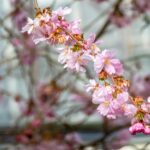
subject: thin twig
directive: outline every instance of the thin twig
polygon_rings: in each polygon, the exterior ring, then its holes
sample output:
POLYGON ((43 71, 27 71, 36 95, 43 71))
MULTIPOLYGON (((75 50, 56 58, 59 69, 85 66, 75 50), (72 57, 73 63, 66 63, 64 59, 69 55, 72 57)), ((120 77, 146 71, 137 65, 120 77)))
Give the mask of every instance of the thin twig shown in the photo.
MULTIPOLYGON (((111 22, 109 16, 106 21, 102 27, 97 34, 96 39, 96 40, 100 38, 105 32, 109 26, 111 22)), ((113 13, 117 11, 118 11, 120 5, 122 1, 123 0, 117 0, 117 1, 114 6, 114 8, 112 12, 113 13)))

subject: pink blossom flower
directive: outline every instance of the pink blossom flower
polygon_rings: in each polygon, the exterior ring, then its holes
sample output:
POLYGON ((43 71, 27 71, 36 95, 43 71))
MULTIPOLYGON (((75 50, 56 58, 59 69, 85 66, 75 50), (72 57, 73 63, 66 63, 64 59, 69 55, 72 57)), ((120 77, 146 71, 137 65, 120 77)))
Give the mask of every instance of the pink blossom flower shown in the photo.
POLYGON ((34 28, 35 22, 35 21, 30 18, 28 18, 27 23, 22 29, 23 34, 24 32, 28 32, 26 33, 31 34, 34 28))
POLYGON ((65 47, 65 48, 58 49, 59 54, 60 53, 58 57, 58 62, 62 63, 60 64, 65 64, 69 58, 72 52, 70 48, 69 47, 65 47))
POLYGON ((79 28, 80 22, 80 20, 78 19, 75 20, 69 23, 67 28, 68 30, 69 31, 73 34, 80 34, 81 33, 81 29, 79 28))
MULTIPOLYGON (((128 101, 129 96, 127 92, 125 92, 118 94, 116 98, 115 98, 112 96, 113 90, 109 90, 111 91, 108 91, 104 94, 102 98, 101 97, 97 97, 95 100, 93 97, 94 101, 93 103, 100 104, 98 107, 98 112, 100 112, 100 114, 106 116, 106 117, 115 119, 117 117, 124 115, 124 114, 126 111, 126 107, 124 107, 128 104, 126 104, 128 101)), ((134 114, 134 110, 132 110, 133 115, 134 114)), ((128 105, 130 105, 129 103, 128 105)))
POLYGON ((101 85, 101 87, 99 84, 99 88, 98 88, 94 91, 93 96, 92 102, 95 104, 101 104, 99 103, 103 102, 108 98, 112 98, 112 93, 114 92, 114 88, 111 86, 110 85, 106 86, 101 85))
POLYGON ((121 63, 118 59, 115 59, 111 51, 107 50, 103 50, 105 51, 102 51, 102 53, 97 55, 94 62, 94 66, 96 73, 100 74, 99 73, 103 70, 105 71, 110 75, 114 74, 117 75, 121 75, 123 72, 123 67, 121 63))
POLYGON ((131 134, 142 133, 147 134, 145 135, 150 135, 150 127, 148 125, 144 125, 144 123, 138 122, 134 124, 129 128, 129 130, 131 134))
POLYGON ((96 36, 95 34, 90 34, 90 35, 84 42, 84 47, 87 49, 91 49, 94 45, 97 49, 96 45, 100 44, 102 41, 95 41, 96 39, 95 40, 96 36))
POLYGON ((58 10, 53 11, 53 15, 62 16, 64 16, 70 14, 72 10, 69 8, 67 7, 63 8, 61 7, 57 9, 58 10))
POLYGON ((130 133, 133 134, 140 133, 144 133, 145 131, 145 129, 143 123, 138 122, 134 124, 129 128, 130 133))
POLYGON ((94 80, 90 80, 90 84, 89 84, 85 87, 87 87, 86 91, 87 89, 87 92, 92 91, 93 93, 92 98, 92 102, 95 104, 99 104, 104 101, 105 101, 105 98, 112 97, 112 93, 114 92, 114 88, 112 86, 108 85, 107 86, 101 85, 94 80))
MULTIPOLYGON (((37 17, 34 19, 28 18, 27 21, 27 23, 22 29, 23 34, 25 32, 27 32, 29 34, 33 33, 34 36, 34 34, 38 35, 39 33, 41 36, 41 32, 42 28, 44 30, 42 31, 43 33, 45 28, 45 31, 47 27, 48 28, 47 22, 48 24, 50 20, 50 16, 48 14, 44 14, 39 17, 37 17), (37 33, 38 31, 38 34, 37 33)), ((50 28, 49 26, 49 29, 51 32, 50 28)), ((53 27, 54 29, 54 26, 53 27)))
POLYGON ((51 35, 50 37, 51 33, 55 30, 54 29, 45 25, 44 27, 39 27, 41 26, 34 28, 34 33, 32 37, 33 37, 33 40, 35 44, 38 44, 40 42, 49 41, 53 44, 56 42, 51 40, 51 35))
POLYGON ((141 105, 142 110, 144 110, 146 112, 150 112, 150 103, 146 103, 146 102, 141 105))
POLYGON ((126 105, 126 102, 127 104, 129 98, 129 94, 127 92, 123 92, 123 93, 118 94, 116 98, 115 100, 114 98, 113 105, 113 109, 114 107, 115 111, 118 111, 118 116, 120 112, 120 116, 124 111, 124 105, 126 105))
POLYGON ((87 64, 87 60, 83 59, 83 57, 82 53, 77 52, 74 52, 70 53, 70 54, 65 64, 64 68, 66 68, 77 71, 77 72, 82 71, 80 72, 85 72, 85 70, 84 66, 87 64))
POLYGON ((150 135, 150 127, 149 126, 145 126, 144 133, 144 134, 149 135, 150 135))
POLYGON ((97 110, 100 114, 109 118, 115 119, 116 118, 116 114, 115 116, 113 108, 113 104, 112 97, 111 99, 110 97, 105 100, 106 101, 101 102, 97 109, 97 110))
POLYGON ((95 80, 91 79, 90 81, 89 79, 89 84, 86 85, 86 90, 87 92, 94 91, 97 89, 98 89, 99 85, 95 80))
POLYGON ((113 93, 115 92, 115 88, 114 90, 113 86, 109 85, 106 86, 98 84, 95 80, 90 80, 90 83, 92 83, 87 86, 88 87, 87 90, 90 91, 90 90, 93 91, 92 100, 93 103, 95 104, 99 104, 98 108, 97 109, 100 114, 106 116, 110 118, 116 118, 116 117, 124 114, 125 112, 127 116, 128 115, 130 114, 131 112, 133 116, 134 115, 136 111, 136 107, 132 106, 131 104, 127 104, 129 96, 130 95, 126 92, 125 92, 118 94, 116 98, 113 97, 113 93), (129 109, 130 107, 131 109, 131 110, 129 109), (127 110, 125 109, 128 108, 127 110), (129 110, 131 111, 127 111, 128 110, 129 110), (126 113, 128 112, 128 114, 126 113))
POLYGON ((124 112, 125 116, 132 117, 134 117, 135 113, 136 115, 137 109, 133 104, 125 104, 124 107, 124 112))
POLYGON ((115 99, 112 94, 113 94, 114 90, 111 86, 107 86, 104 89, 100 87, 98 91, 97 89, 93 94, 93 100, 92 98, 93 103, 98 104, 99 104, 98 108, 97 109, 100 114, 109 118, 111 118, 115 119, 115 118, 123 115, 130 116, 134 116, 137 111, 137 109, 134 105, 130 104, 128 104, 129 94, 127 92, 123 92, 117 95, 115 99))
POLYGON ((83 44, 85 49, 86 49, 84 52, 85 58, 86 58, 93 61, 98 53, 100 53, 100 49, 96 46, 102 42, 100 41, 96 41, 95 43, 95 36, 96 38, 95 34, 91 34, 88 38, 89 39, 85 40, 83 44))

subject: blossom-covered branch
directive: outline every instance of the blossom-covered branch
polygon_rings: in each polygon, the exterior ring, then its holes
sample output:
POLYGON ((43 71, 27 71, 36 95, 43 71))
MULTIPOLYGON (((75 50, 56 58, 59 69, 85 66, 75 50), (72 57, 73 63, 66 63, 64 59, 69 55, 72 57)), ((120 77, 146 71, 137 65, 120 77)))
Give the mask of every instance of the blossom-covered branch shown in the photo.
POLYGON ((101 50, 98 46, 99 43, 100 45, 100 41, 95 41, 95 35, 91 34, 88 38, 85 38, 79 26, 80 21, 78 20, 68 22, 64 17, 72 11, 66 7, 64 8, 60 8, 54 11, 49 8, 41 9, 36 7, 36 16, 34 19, 28 18, 28 23, 23 27, 22 32, 26 32, 32 35, 33 41, 37 44, 44 41, 52 45, 59 45, 62 47, 57 49, 59 54, 58 61, 66 68, 73 71, 80 72, 86 72, 86 66, 92 61, 95 74, 95 79, 91 79, 89 84, 87 86, 87 92, 92 92, 92 99, 93 103, 98 105, 97 109, 100 114, 108 118, 115 119, 121 116, 125 116, 132 117, 132 125, 129 130, 133 134, 140 132, 146 134, 150 134, 149 120, 150 114, 150 102, 147 100, 145 103, 143 98, 139 97, 131 97, 128 91, 129 86, 129 82, 123 76, 123 65, 119 59, 115 58, 114 53, 110 50, 101 50))

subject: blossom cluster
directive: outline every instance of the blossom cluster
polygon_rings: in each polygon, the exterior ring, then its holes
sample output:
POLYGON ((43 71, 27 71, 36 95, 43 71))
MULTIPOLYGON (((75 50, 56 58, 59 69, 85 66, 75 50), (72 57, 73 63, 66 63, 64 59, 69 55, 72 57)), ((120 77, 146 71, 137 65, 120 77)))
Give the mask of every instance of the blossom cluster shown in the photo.
POLYGON ((150 134, 150 127, 147 125, 150 123, 144 120, 148 120, 150 111, 149 102, 145 102, 141 97, 131 97, 128 91, 129 86, 129 82, 123 76, 123 66, 120 60, 115 57, 112 51, 106 49, 102 50, 98 47, 99 41, 95 41, 95 35, 91 34, 88 38, 84 38, 83 34, 79 27, 80 21, 78 20, 72 21, 70 22, 65 19, 65 16, 69 14, 72 11, 68 8, 60 8, 53 11, 49 8, 42 9, 38 8, 35 19, 28 18, 28 22, 23 28, 22 32, 26 32, 32 35, 33 41, 37 44, 40 42, 46 41, 52 45, 64 45, 58 49, 59 54, 58 61, 63 64, 65 68, 78 72, 85 72, 87 64, 92 61, 94 67, 93 67, 96 75, 95 79, 90 80, 90 82, 87 86, 87 91, 92 93, 92 99, 93 103, 98 105, 97 109, 100 114, 105 117, 115 119, 120 116, 128 116, 133 118, 133 125, 130 129, 130 132, 134 134, 140 132, 147 134, 150 134), (139 128, 138 124, 142 125, 143 129, 139 128))

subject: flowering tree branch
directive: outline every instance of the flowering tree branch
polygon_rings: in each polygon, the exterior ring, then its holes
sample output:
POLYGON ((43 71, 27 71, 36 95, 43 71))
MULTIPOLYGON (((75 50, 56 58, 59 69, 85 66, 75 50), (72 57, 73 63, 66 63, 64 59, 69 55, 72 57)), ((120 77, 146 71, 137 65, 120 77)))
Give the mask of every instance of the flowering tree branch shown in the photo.
MULTIPOLYGON (((23 32, 27 32, 33 35, 33 39, 36 44, 43 41, 47 41, 51 44, 63 44, 66 46, 60 52, 59 61, 66 66, 65 67, 76 71, 81 72, 85 71, 85 67, 89 61, 94 61, 94 68, 97 76, 96 78, 100 81, 91 80, 88 86, 87 91, 93 91, 93 103, 99 104, 98 110, 101 115, 114 119, 119 116, 123 115, 132 116, 136 120, 132 127, 130 128, 130 132, 134 134, 138 132, 142 132, 146 134, 150 134, 150 129, 144 120, 144 117, 149 114, 149 110, 144 110, 146 106, 144 100, 138 96, 134 98, 130 96, 128 92, 129 82, 123 78, 123 67, 121 63, 118 59, 114 58, 114 55, 108 50, 101 51, 97 46, 97 42, 95 42, 95 36, 91 35, 86 41, 78 26, 78 21, 67 22, 64 16, 69 13, 70 13, 70 9, 66 8, 63 9, 61 8, 53 12, 50 8, 39 9, 34 20, 28 18, 28 24, 23 28, 23 32)), ((114 8, 114 13, 117 11, 122 1, 118 0, 114 8)), ((107 21, 103 28, 101 33, 103 33, 110 21, 107 21)))
MULTIPOLYGON (((102 50, 98 46, 102 42, 96 40, 104 34, 108 28, 112 24, 120 28, 130 24, 132 17, 132 21, 137 17, 134 13, 143 14, 146 12, 144 6, 147 10, 148 5, 145 5, 146 0, 143 1, 142 5, 137 4, 137 0, 128 3, 135 7, 132 10, 133 16, 129 17, 124 11, 124 1, 116 0, 115 4, 111 6, 111 12, 107 13, 108 17, 97 35, 92 34, 88 37, 82 32, 79 26, 80 20, 68 21, 65 16, 72 11, 66 7, 53 10, 53 5, 58 3, 54 0, 50 8, 41 9, 36 0, 34 2, 34 6, 36 13, 35 19, 27 18, 28 13, 30 7, 28 1, 24 2, 22 1, 14 0, 10 2, 15 8, 0 20, 0 24, 4 31, 0 38, 10 44, 6 46, 2 49, 2 56, 7 50, 11 44, 12 56, 11 53, 0 61, 1 68, 5 70, 5 73, 0 74, 0 81, 7 80, 7 76, 11 76, 18 81, 20 86, 16 94, 8 90, 0 89, 0 95, 1 101, 7 98, 16 103, 19 110, 19 116, 16 120, 15 126, 5 132, 9 135, 14 134, 17 142, 24 144, 25 149, 38 149, 48 147, 47 149, 54 149, 59 150, 59 146, 63 146, 63 150, 83 149, 89 146, 98 147, 102 145, 103 149, 118 149, 129 141, 130 137, 129 131, 133 134, 139 133, 150 134, 149 120, 150 112, 149 99, 141 94, 138 93, 137 86, 133 90, 133 78, 134 68, 127 65, 143 58, 148 58, 148 55, 135 56, 121 61, 115 57, 114 52, 106 49, 102 50), (95 132, 101 135, 98 139, 84 143, 76 134, 81 132, 95 132), (128 67, 132 77, 131 83, 123 77, 123 64, 128 67), (96 123, 88 124, 89 117, 93 114, 97 116, 99 124, 96 123), (13 28, 7 25, 7 19, 11 19, 13 28), (47 45, 35 46, 40 42, 47 42, 47 45), (68 71, 64 70, 58 62, 59 61, 68 71), (84 87, 81 86, 89 81, 89 84, 84 87), (80 118, 80 114, 85 116, 77 121, 78 117, 80 118), (20 85, 26 85, 23 91, 20 85), (75 121, 75 123, 71 123, 73 117, 75 121), (121 143, 119 147, 119 143, 115 144, 118 140, 121 143), (24 33, 20 34, 22 27, 24 33), (142 95, 143 98, 135 96, 142 95), (59 53, 58 61, 57 62, 57 55, 59 53), (23 84, 19 82, 23 79, 23 84), (130 127, 130 121, 132 125, 130 127), (130 129, 125 129, 126 127, 130 129), (118 147, 113 147, 117 145, 118 147)), ((109 0, 95 0, 97 4, 109 3, 109 0)), ((145 76, 141 79, 148 84, 149 80, 149 76, 145 76)), ((66 5, 70 6, 76 1, 74 0, 66 5)), ((148 92, 150 90, 145 86, 148 92)), ((20 149, 23 150, 22 146, 20 149)))

